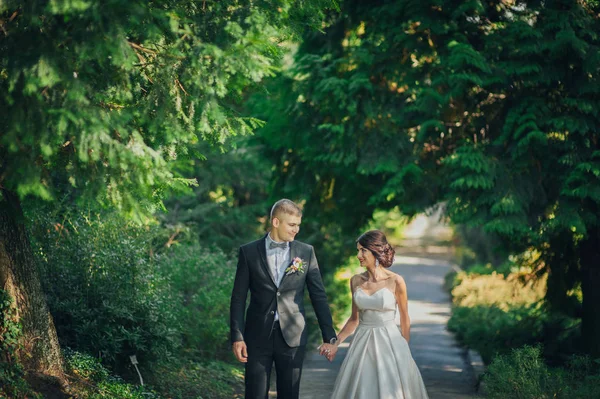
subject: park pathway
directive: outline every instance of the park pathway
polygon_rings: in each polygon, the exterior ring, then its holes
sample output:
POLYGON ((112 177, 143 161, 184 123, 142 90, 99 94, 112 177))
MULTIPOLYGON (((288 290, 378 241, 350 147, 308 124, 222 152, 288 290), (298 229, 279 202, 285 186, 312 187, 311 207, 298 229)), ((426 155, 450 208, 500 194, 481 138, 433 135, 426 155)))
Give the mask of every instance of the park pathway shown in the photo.
MULTIPOLYGON (((473 370, 464 350, 457 346, 455 339, 445 327, 450 316, 451 307, 449 295, 443 289, 444 277, 453 267, 448 254, 439 253, 440 247, 426 244, 423 240, 424 232, 417 233, 417 241, 410 246, 410 250, 399 248, 395 263, 391 270, 403 276, 407 284, 409 301, 409 312, 411 320, 411 335, 410 346, 412 354, 420 370, 431 399, 463 399, 475 397, 474 385, 475 381, 473 370)), ((346 341, 340 348, 334 362, 330 363, 314 351, 308 351, 303 370, 300 393, 300 399, 329 399, 337 374, 348 348, 346 341)))
MULTIPOLYGON (((442 290, 443 278, 452 267, 449 262, 433 258, 413 257, 397 257, 397 263, 390 269, 404 277, 408 288, 409 298, 409 312, 411 319, 411 338, 410 345, 412 354, 420 370, 431 399, 461 399, 474 397, 474 375, 462 349, 458 347, 451 333, 447 331, 446 324, 450 314, 450 303, 448 294, 442 290)), ((341 347, 335 360, 331 363, 314 351, 308 353, 304 364, 300 395, 300 399, 329 399, 332 391, 334 382, 348 347, 346 341, 341 347)))

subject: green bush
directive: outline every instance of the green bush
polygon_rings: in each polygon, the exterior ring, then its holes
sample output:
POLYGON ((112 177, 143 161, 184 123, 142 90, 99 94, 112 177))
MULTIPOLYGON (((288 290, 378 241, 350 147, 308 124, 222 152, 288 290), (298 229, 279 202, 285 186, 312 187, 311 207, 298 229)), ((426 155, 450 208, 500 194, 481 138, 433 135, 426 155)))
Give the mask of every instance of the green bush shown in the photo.
POLYGON ((89 355, 67 349, 63 350, 66 363, 66 372, 76 378, 73 382, 73 389, 76 393, 76 397, 84 399, 158 399, 161 397, 154 392, 144 387, 126 383, 121 378, 110 375, 109 371, 101 364, 99 360, 89 355))
POLYGON ((486 305, 490 306, 494 305, 502 309, 506 310, 514 306, 528 306, 542 300, 546 289, 545 278, 525 280, 524 274, 518 273, 512 273, 505 277, 501 274, 494 273, 487 275, 468 274, 464 272, 460 272, 454 279, 458 283, 452 291, 453 303, 456 306, 465 306, 463 307, 486 305))
POLYGON ((111 373, 101 364, 99 360, 90 355, 74 351, 69 348, 64 348, 63 352, 67 368, 67 372, 75 375, 91 382, 96 383, 107 379, 111 373))
POLYGON ((528 344, 544 343, 546 359, 555 363, 564 363, 570 354, 577 351, 580 321, 557 313, 550 313, 543 302, 545 289, 544 278, 535 283, 526 281, 527 274, 522 272, 511 273, 506 277, 496 273, 485 275, 477 275, 460 272, 455 279, 459 282, 452 291, 454 305, 452 315, 448 323, 448 328, 455 333, 458 340, 467 346, 478 351, 485 363, 490 363, 496 354, 507 354, 511 349, 528 344))
POLYGON ((164 245, 168 236, 167 230, 154 226, 137 226, 124 221, 113 213, 90 214, 74 213, 64 215, 30 211, 32 242, 61 344, 77 351, 65 351, 72 373, 95 386, 80 397, 89 398, 139 398, 143 391, 109 374, 107 367, 132 381, 137 381, 137 373, 130 365, 129 355, 136 354, 142 374, 149 385, 159 388, 166 397, 191 397, 180 392, 197 392, 199 397, 212 390, 206 397, 230 398, 233 391, 239 390, 239 379, 230 376, 240 374, 240 369, 215 360, 233 360, 228 341, 230 296, 235 274, 235 256, 227 256, 217 248, 177 242, 168 249, 164 245), (165 383, 165 374, 176 380, 184 373, 181 381, 165 383))
POLYGON ((205 361, 203 362, 190 362, 178 365, 171 364, 164 368, 156 369, 160 376, 152 377, 161 382, 155 386, 157 390, 166 397, 173 399, 230 399, 243 392, 243 368, 238 364, 234 365, 219 361, 205 361))
POLYGON ((543 327, 540 308, 536 306, 530 307, 516 307, 506 311, 494 306, 476 306, 472 307, 458 307, 453 310, 453 314, 448 323, 449 330, 455 333, 457 339, 469 347, 478 351, 485 363, 489 363, 496 354, 508 352, 512 348, 535 343, 542 333, 543 327))
POLYGON ((138 226, 125 222, 115 213, 47 213, 39 210, 31 215, 32 246, 39 265, 41 277, 61 345, 98 356, 115 371, 135 373, 130 367, 129 356, 135 354, 142 364, 169 358, 180 345, 177 320, 171 310, 173 306, 168 284, 159 274, 153 254, 156 239, 161 233, 157 227, 138 226))
POLYGON ((233 256, 227 257, 222 251, 215 247, 208 249, 196 244, 191 244, 174 247, 160 256, 157 260, 160 270, 168 283, 175 302, 172 312, 178 323, 183 340, 183 347, 188 357, 193 359, 212 358, 231 359, 229 344, 229 307, 232 287, 236 269, 236 264, 233 256))
POLYGON ((353 256, 348 259, 336 269, 335 273, 328 274, 324 276, 324 282, 334 323, 339 330, 350 316, 352 307, 352 294, 350 288, 350 280, 353 275, 364 271, 357 259, 353 256))
POLYGON ((586 357, 573 357, 566 368, 548 368, 542 356, 542 351, 540 347, 525 346, 521 348, 512 350, 510 354, 496 357, 489 366, 484 378, 486 395, 489 399, 522 398, 548 399, 552 398, 563 399, 590 399, 600 397, 600 373, 596 364, 586 357))

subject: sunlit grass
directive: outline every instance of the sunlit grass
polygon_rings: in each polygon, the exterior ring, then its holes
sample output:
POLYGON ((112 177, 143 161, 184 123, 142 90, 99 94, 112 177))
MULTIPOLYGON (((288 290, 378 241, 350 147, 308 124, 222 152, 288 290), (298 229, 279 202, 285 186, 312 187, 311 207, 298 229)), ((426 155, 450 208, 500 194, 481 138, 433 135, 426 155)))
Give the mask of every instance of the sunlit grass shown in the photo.
POLYGON ((354 256, 347 259, 335 272, 331 277, 326 278, 327 294, 330 301, 330 307, 332 311, 332 315, 334 322, 338 329, 341 328, 346 321, 350 316, 351 312, 352 296, 350 286, 350 280, 352 276, 365 270, 360 265, 357 259, 354 256))

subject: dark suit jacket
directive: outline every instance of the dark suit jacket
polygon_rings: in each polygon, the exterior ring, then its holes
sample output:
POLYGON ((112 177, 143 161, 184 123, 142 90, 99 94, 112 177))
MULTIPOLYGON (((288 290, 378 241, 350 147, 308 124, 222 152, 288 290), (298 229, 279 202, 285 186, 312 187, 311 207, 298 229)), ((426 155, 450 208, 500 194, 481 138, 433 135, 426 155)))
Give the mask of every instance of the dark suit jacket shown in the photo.
POLYGON ((270 338, 276 309, 279 315, 279 320, 284 339, 291 348, 306 345, 307 333, 305 323, 304 294, 305 287, 308 288, 310 298, 318 320, 324 341, 328 343, 331 338, 336 337, 328 304, 313 246, 296 241, 290 242, 290 258, 300 257, 304 263, 304 273, 298 272, 284 276, 278 289, 266 259, 265 235, 262 239, 240 246, 236 275, 231 299, 230 314, 231 342, 245 341, 247 345, 259 345, 270 338), (244 318, 248 290, 251 294, 250 303, 244 318))

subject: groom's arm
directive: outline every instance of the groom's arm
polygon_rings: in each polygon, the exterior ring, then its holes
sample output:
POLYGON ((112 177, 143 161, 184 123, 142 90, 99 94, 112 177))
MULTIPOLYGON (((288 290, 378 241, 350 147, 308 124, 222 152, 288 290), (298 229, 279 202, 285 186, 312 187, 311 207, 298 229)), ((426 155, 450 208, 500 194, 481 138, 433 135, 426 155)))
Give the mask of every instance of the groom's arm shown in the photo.
POLYGON ((243 249, 240 246, 238 257, 238 261, 235 279, 231 297, 230 308, 230 322, 231 342, 244 341, 243 332, 245 323, 244 322, 244 315, 248 290, 249 288, 249 274, 247 262, 243 249))
POLYGON ((329 343, 331 339, 337 337, 333 326, 332 317, 330 311, 324 286, 322 280, 313 246, 310 247, 311 253, 310 260, 306 280, 307 286, 312 304, 316 314, 324 342, 329 343))

